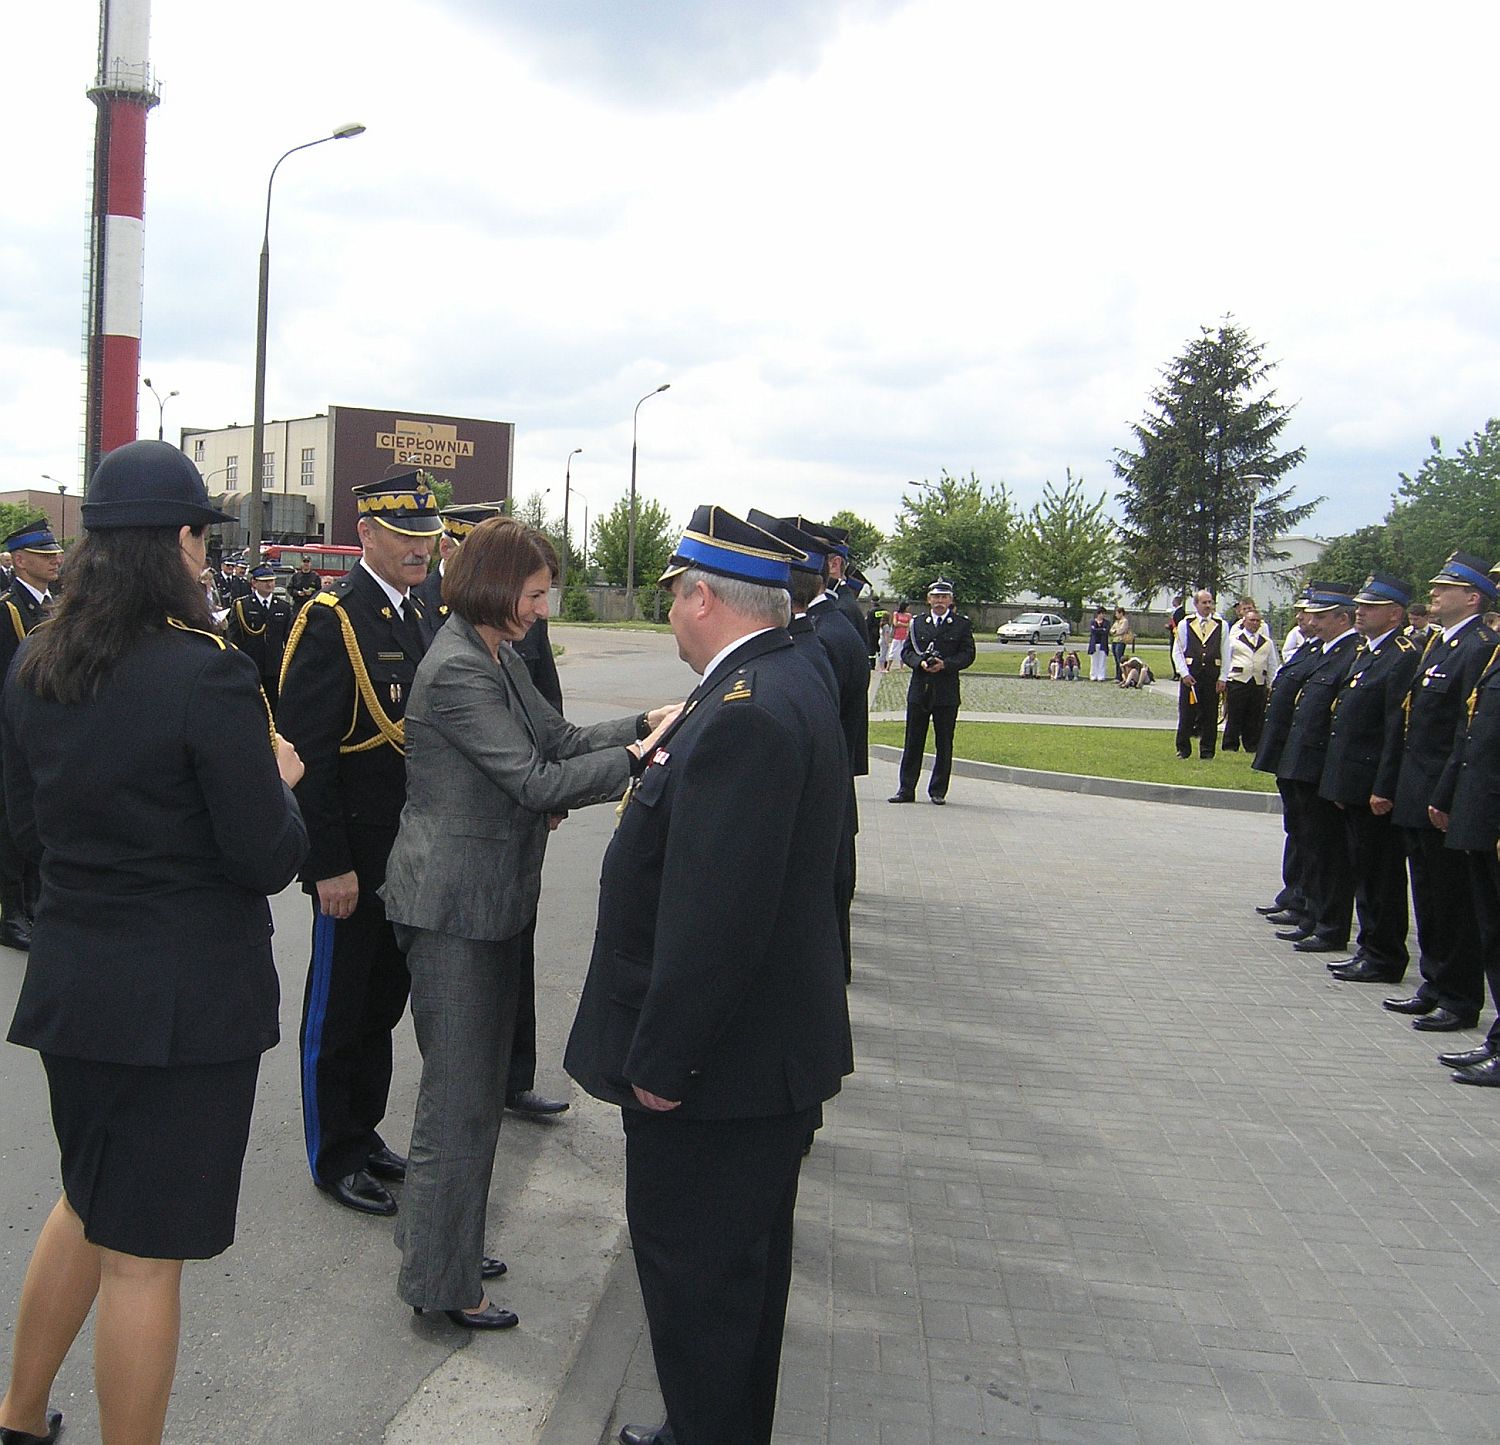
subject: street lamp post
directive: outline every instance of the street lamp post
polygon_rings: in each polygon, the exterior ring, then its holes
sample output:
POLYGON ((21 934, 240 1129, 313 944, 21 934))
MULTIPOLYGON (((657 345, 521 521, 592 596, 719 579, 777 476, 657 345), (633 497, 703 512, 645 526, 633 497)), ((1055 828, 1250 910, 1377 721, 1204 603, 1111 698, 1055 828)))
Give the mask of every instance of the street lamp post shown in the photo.
POLYGON ((635 560, 637 517, 637 493, 636 488, 638 416, 640 406, 652 396, 665 391, 670 388, 670 383, 663 383, 636 403, 633 414, 632 447, 628 523, 626 598, 626 620, 633 620, 635 616, 635 560))
POLYGON ((571 536, 569 528, 570 475, 571 457, 582 452, 582 447, 572 449, 568 455, 565 468, 565 481, 563 527, 564 548, 561 563, 560 596, 566 595, 569 555, 571 551, 571 536))
POLYGON ((164 440, 164 409, 167 401, 181 394, 175 389, 168 392, 165 398, 156 390, 149 378, 142 378, 142 385, 151 392, 158 404, 159 410, 159 419, 158 440, 164 440))
POLYGON ((67 483, 59 481, 55 478, 47 474, 40 474, 42 480, 54 485, 60 498, 59 507, 59 515, 58 536, 60 540, 68 535, 66 525, 67 511, 66 507, 67 483))
POLYGON ((269 273, 269 228, 272 188, 276 172, 282 162, 292 154, 330 141, 354 137, 366 131, 362 124, 354 123, 340 127, 330 134, 292 148, 283 154, 272 167, 268 181, 262 249, 260 255, 256 347, 254 404, 251 459, 250 516, 246 532, 246 550, 253 563, 259 560, 263 482, 264 413, 269 273))
POLYGON ((1246 585, 1244 594, 1248 597, 1254 598, 1254 554, 1256 509, 1261 485, 1269 482, 1273 479, 1265 474, 1250 473, 1242 475, 1242 480, 1248 480, 1257 484, 1252 495, 1249 512, 1246 585))

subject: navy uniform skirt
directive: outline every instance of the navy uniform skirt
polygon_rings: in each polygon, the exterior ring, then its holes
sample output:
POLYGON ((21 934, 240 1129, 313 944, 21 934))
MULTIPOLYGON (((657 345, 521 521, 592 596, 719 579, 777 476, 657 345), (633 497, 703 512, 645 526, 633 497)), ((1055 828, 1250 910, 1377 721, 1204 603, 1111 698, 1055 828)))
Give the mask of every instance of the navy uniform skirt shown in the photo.
POLYGON ((54 1129, 60 1147, 63 1189, 91 1244, 143 1258, 200 1259, 219 1255, 233 1243, 242 1166, 246 1150, 260 1057, 209 1064, 155 1067, 84 1060, 43 1053, 54 1129))

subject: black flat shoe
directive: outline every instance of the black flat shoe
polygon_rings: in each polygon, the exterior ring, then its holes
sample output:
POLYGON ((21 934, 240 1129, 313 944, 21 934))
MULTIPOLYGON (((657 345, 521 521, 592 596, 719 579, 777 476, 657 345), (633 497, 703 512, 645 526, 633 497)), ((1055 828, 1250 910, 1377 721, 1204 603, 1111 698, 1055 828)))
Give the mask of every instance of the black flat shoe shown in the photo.
MULTIPOLYGON (((17 951, 28 952, 32 941, 31 924, 22 916, 0 918, 0 945, 17 951)), ((48 1438, 22 1435, 16 1435, 16 1439, 22 1441, 48 1438)), ((4 1436, 0 1434, 0 1441, 4 1441, 4 1436)))
POLYGON ((929 795, 932 804, 941 806, 946 804, 946 797, 944 796, 929 795))
POLYGON ((1263 916, 1268 916, 1284 912, 1284 905, 1280 903, 1274 902, 1268 905, 1257 905, 1254 910, 1263 916))
POLYGON ((630 1425, 623 1426, 617 1437, 621 1445, 676 1445, 676 1438, 669 1422, 664 1421, 661 1425, 653 1427, 630 1425))
POLYGON ((514 1112, 534 1117, 543 1117, 556 1115, 567 1111, 570 1107, 568 1101, 549 1098, 540 1094, 532 1088, 507 1096, 506 1107, 514 1112))
POLYGON ((1289 926, 1301 928, 1305 921, 1301 915, 1289 910, 1282 909, 1265 915, 1267 921, 1281 927, 1289 926))
POLYGON ((1401 980, 1405 970, 1395 971, 1364 962, 1341 966, 1330 966, 1332 975, 1336 980, 1360 983, 1395 983, 1401 980))
POLYGON ((1483 1061, 1471 1066, 1461 1068, 1450 1076, 1454 1081, 1464 1084, 1488 1086, 1500 1086, 1500 1056, 1492 1055, 1483 1061))
POLYGON ((914 796, 898 792, 887 799, 888 803, 912 803, 915 801, 914 796))
POLYGON ((1478 1017, 1466 1018, 1444 1007, 1438 1007, 1431 1010, 1424 1015, 1412 1019, 1412 1028, 1421 1031, 1448 1032, 1477 1028, 1478 1017))
MULTIPOLYGON (((463 1328, 478 1330, 501 1330, 513 1328, 519 1324, 518 1315, 489 1302, 483 1311, 473 1312, 461 1309, 440 1311, 449 1321, 463 1328)), ((413 1306, 414 1315, 422 1316, 426 1313, 422 1307, 413 1306)))
POLYGON ((39 1435, 12 1428, 0 1427, 0 1445, 51 1445, 58 1439, 63 1419, 62 1413, 57 1410, 48 1410, 47 1415, 48 1432, 44 1435, 39 1435))
POLYGON ((498 1278, 508 1273, 506 1263, 496 1258, 483 1255, 481 1263, 481 1277, 486 1280, 498 1278))
POLYGON ((366 1170, 358 1170, 330 1184, 318 1183, 317 1187, 340 1204, 355 1211, 378 1216, 391 1216, 397 1214, 397 1204, 390 1192, 366 1170))
POLYGON ((1298 943, 1314 937, 1313 930, 1298 927, 1277 931, 1274 936, 1279 940, 1298 943))
POLYGON ((405 1180, 407 1172, 407 1160, 386 1146, 382 1145, 369 1156, 366 1166, 367 1171, 377 1179, 394 1182, 401 1182, 405 1180))
POLYGON ((1431 1001, 1418 995, 1407 998, 1393 998, 1382 1000, 1382 1008, 1392 1012, 1407 1015, 1425 1015, 1435 1010, 1437 1006, 1431 1001))
POLYGON ((1296 942, 1294 946, 1294 950, 1301 953, 1347 953, 1347 945, 1320 938, 1315 935, 1296 942))
POLYGON ((1462 1069, 1484 1064, 1494 1055, 1493 1049, 1487 1044, 1472 1050, 1442 1053, 1437 1056, 1439 1064, 1452 1069, 1462 1069))

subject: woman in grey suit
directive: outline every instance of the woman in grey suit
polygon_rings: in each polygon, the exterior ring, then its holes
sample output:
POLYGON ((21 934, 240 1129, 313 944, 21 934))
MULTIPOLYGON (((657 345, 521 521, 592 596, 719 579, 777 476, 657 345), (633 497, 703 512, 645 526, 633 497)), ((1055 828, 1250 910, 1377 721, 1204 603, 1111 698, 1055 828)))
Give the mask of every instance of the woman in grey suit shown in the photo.
POLYGON ((504 1270, 483 1255, 486 1204, 503 1109, 520 971, 530 952, 548 824, 565 810, 619 798, 673 708, 580 728, 568 724, 540 697, 512 646, 546 610, 557 559, 543 536, 508 516, 481 523, 447 565, 442 592, 451 614, 419 666, 406 710, 407 796, 383 891, 387 914, 409 954, 412 1013, 423 1066, 396 1239, 403 1253, 398 1292, 418 1313, 441 1309, 455 1324, 480 1329, 509 1329, 518 1318, 488 1301, 482 1280, 504 1270))

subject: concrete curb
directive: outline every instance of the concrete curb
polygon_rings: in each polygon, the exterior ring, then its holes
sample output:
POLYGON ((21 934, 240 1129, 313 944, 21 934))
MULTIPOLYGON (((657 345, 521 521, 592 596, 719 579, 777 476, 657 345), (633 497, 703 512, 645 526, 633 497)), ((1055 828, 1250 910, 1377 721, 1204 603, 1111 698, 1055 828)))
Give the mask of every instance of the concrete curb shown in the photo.
MULTIPOLYGON (((960 759, 953 760, 952 773, 962 776, 1049 790, 1205 808, 1277 815, 1282 812, 1280 794, 1263 794, 1240 790, 1196 788, 1188 785, 1165 784, 1048 772, 960 759)), ((870 747, 870 755, 889 762, 900 762, 901 748, 876 743, 870 747)), ((931 766, 932 755, 925 755, 924 766, 931 766)))

